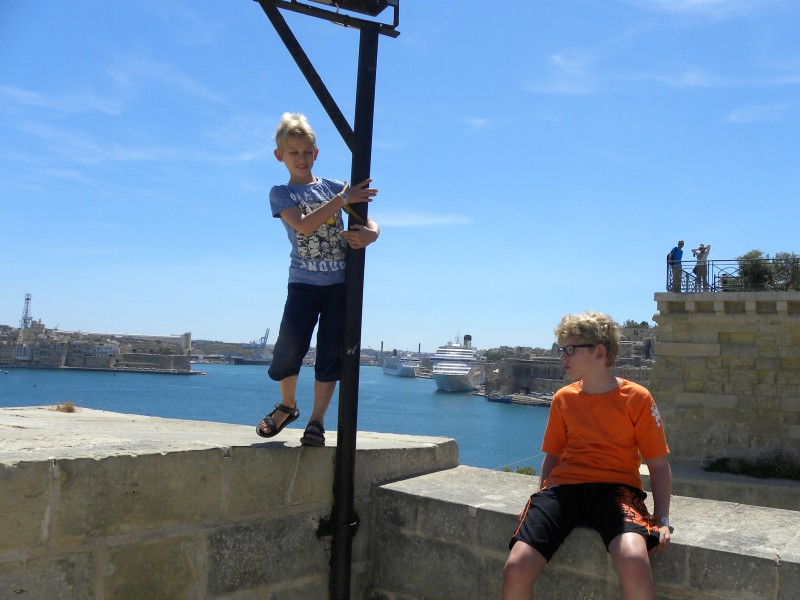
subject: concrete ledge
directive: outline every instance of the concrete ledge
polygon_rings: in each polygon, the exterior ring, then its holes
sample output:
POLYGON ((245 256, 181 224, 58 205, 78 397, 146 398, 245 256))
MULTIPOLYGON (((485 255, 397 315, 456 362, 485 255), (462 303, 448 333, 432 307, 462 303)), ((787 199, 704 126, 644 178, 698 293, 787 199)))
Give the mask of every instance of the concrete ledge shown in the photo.
MULTIPOLYGON (((251 427, 124 415, 83 409, 71 415, 44 408, 0 409, 0 433, 5 443, 0 458, 0 598, 174 600, 327 598, 331 538, 317 537, 319 522, 330 515, 335 447, 305 448, 299 445, 300 429, 288 429, 272 440, 260 441, 251 427)), ((352 597, 386 600, 437 599, 480 600, 499 597, 503 566, 517 514, 538 482, 532 477, 458 466, 457 445, 450 439, 359 432, 354 503, 362 522, 353 543, 352 597)), ((689 600, 796 599, 800 583, 800 512, 729 501, 739 496, 797 497, 794 483, 730 480, 707 473, 695 491, 729 500, 675 497, 671 516, 676 528, 671 549, 652 562, 659 598, 689 600)), ((617 579, 597 533, 587 529, 573 531, 537 585, 540 598, 619 598, 617 579)), ((676 492, 701 479, 696 473, 676 468, 676 492)))
MULTIPOLYGON (((256 437, 254 427, 138 416, 82 409, 75 413, 61 413, 44 407, 0 409, 0 435, 5 443, 0 453, 0 598, 36 598, 163 600, 222 598, 327 598, 331 538, 317 536, 320 521, 331 514, 335 446, 308 448, 300 446, 301 429, 287 429, 270 441, 256 437)), ((358 432, 354 511, 361 517, 361 532, 353 541, 353 597, 363 597, 370 580, 373 550, 370 545, 372 495, 375 485, 458 465, 458 448, 453 439, 358 432)), ((336 432, 329 432, 329 444, 336 444, 336 432)))
MULTIPOLYGON (((382 486, 377 493, 377 535, 384 543, 378 546, 374 598, 499 598, 508 540, 517 524, 517 514, 538 484, 537 478, 461 467, 382 486)), ((671 516, 676 528, 670 550, 652 560, 658 599, 737 600, 768 598, 796 600, 800 584, 800 512, 683 497, 673 497, 671 516)), ((588 529, 578 529, 571 534, 537 583, 537 596, 549 598, 619 598, 619 591, 615 573, 598 534, 588 529)))
MULTIPOLYGON (((763 479, 731 474, 708 472, 699 467, 688 465, 678 465, 672 464, 673 493, 678 496, 715 500, 765 507, 785 509, 795 511, 800 510, 800 481, 773 479, 763 479)), ((649 473, 645 464, 641 466, 640 473, 645 490, 650 490, 649 473)))

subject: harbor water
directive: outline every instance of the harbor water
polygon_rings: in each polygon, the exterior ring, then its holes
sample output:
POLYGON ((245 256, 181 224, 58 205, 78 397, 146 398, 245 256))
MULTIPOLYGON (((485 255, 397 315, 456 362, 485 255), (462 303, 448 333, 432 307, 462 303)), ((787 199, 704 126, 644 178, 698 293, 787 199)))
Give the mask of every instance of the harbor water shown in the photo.
MULTIPOLYGON (((280 400, 278 385, 267 377, 267 367, 214 364, 193 365, 207 375, 173 375, 92 371, 4 368, 0 378, 0 407, 29 406, 53 406, 70 401, 77 407, 170 418, 212 421, 253 426, 253 443, 262 441, 255 433, 255 424, 280 400)), ((458 440, 460 464, 492 469, 534 467, 538 473, 541 463, 541 444, 549 408, 490 402, 485 397, 467 393, 438 392, 430 379, 396 377, 384 374, 380 367, 360 367, 358 430, 376 432, 449 437, 458 440)), ((289 427, 303 429, 310 413, 313 395, 313 367, 303 367, 298 386, 298 404, 302 417, 289 427)), ((338 417, 338 387, 325 421, 327 429, 336 430, 338 417)))

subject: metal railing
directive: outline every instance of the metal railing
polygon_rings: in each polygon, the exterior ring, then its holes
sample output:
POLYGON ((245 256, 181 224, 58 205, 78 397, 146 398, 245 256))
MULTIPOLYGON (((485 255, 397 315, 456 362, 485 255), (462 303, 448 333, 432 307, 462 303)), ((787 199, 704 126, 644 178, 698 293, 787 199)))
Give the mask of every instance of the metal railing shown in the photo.
POLYGON ((704 273, 703 266, 696 261, 682 261, 680 268, 674 270, 672 265, 666 264, 666 290, 678 292, 722 292, 745 291, 800 291, 800 257, 788 257, 790 258, 718 260, 706 261, 704 273))

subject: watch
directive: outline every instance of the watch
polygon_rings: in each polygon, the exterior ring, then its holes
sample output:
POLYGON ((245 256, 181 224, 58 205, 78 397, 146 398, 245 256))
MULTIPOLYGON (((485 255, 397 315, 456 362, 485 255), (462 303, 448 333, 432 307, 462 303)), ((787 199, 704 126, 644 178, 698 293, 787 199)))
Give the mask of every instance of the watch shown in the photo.
POLYGON ((339 193, 341 197, 344 205, 348 205, 348 199, 347 194, 343 191, 339 193))
POLYGON ((669 519, 666 517, 661 517, 659 521, 662 526, 666 526, 669 527, 670 525, 669 519))

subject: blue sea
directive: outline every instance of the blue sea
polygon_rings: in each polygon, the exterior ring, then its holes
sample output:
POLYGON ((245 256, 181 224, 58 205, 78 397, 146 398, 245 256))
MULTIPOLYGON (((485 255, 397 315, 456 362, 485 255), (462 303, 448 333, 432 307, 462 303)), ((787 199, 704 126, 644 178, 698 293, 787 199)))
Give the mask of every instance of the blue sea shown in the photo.
MULTIPOLYGON (((70 402, 79 407, 161 417, 253 425, 254 442, 260 442, 254 427, 279 399, 278 385, 267 377, 266 366, 204 364, 193 366, 207 375, 172 375, 8 368, 0 377, 0 407, 52 405, 70 402)), ((489 402, 484 397, 471 394, 438 392, 430 379, 402 378, 383 374, 381 367, 360 367, 358 429, 364 431, 450 437, 458 440, 460 464, 492 469, 534 466, 538 472, 541 462, 541 444, 548 413, 547 408, 489 402)), ((313 367, 303 367, 298 386, 298 404, 302 417, 289 427, 303 428, 310 413, 313 395, 313 367)), ((325 421, 327 428, 335 430, 338 419, 338 387, 325 421)))

